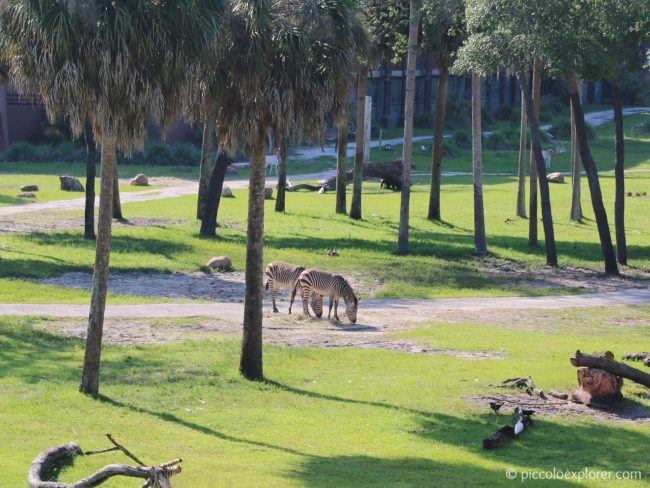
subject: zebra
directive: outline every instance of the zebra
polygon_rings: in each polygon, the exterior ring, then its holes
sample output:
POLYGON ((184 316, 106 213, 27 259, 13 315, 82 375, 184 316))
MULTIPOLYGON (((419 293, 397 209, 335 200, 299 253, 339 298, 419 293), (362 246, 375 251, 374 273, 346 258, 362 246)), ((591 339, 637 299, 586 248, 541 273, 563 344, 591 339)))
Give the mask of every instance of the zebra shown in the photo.
POLYGON ((289 315, 298 289, 301 288, 301 296, 303 300, 303 314, 310 316, 308 308, 308 298, 315 296, 329 296, 329 307, 328 320, 331 316, 332 306, 334 306, 334 318, 340 322, 337 311, 339 299, 343 298, 346 304, 346 314, 351 323, 356 323, 357 318, 358 300, 351 287, 343 276, 316 269, 307 269, 301 273, 293 288, 289 309, 289 315))
MULTIPOLYGON (((306 268, 280 261, 274 261, 268 265, 265 272, 268 278, 264 289, 268 290, 271 289, 274 314, 279 312, 276 305, 276 295, 278 290, 285 289, 293 289, 300 275, 306 268)), ((316 295, 311 297, 311 305, 313 310, 317 317, 321 318, 323 311, 323 303, 322 296, 316 295)))

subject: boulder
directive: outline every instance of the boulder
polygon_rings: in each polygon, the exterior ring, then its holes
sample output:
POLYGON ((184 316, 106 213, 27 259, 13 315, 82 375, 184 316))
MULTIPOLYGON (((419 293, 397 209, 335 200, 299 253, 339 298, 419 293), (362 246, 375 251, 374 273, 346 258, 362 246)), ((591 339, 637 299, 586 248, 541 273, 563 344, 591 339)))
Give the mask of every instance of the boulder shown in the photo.
POLYGON ((59 176, 60 180, 60 185, 61 183, 60 189, 64 191, 79 192, 85 192, 84 188, 80 181, 76 178, 69 176, 59 176))
POLYGON ((135 186, 149 186, 149 184, 147 176, 143 174, 139 174, 130 180, 130 185, 135 186))
POLYGON ((24 192, 17 195, 17 198, 26 199, 35 199, 36 197, 36 195, 34 193, 30 192, 24 192))
POLYGON ((265 199, 271 199, 273 196, 273 188, 269 187, 266 187, 265 190, 265 199))
POLYGON ((233 175, 238 173, 236 169, 230 166, 227 166, 226 170, 226 174, 233 175))
POLYGON ((206 265, 208 268, 215 269, 224 270, 228 270, 232 268, 232 263, 231 259, 225 256, 217 256, 219 257, 214 257, 210 259, 206 265))
POLYGON ((547 180, 552 183, 564 183, 564 176, 562 173, 558 172, 554 172, 547 175, 547 180))
POLYGON ((26 185, 20 187, 21 192, 37 192, 40 190, 39 189, 38 185, 26 185))
POLYGON ((225 186, 222 189, 221 196, 225 198, 233 198, 234 196, 231 189, 229 187, 225 186))

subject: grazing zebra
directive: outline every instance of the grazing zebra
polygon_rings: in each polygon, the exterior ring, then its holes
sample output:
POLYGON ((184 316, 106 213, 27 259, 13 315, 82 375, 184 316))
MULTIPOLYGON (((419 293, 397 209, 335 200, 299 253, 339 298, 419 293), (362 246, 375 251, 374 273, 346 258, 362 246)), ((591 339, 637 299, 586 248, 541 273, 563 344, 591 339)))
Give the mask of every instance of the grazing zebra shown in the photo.
POLYGON ((327 272, 315 269, 307 269, 302 272, 297 280, 293 289, 289 309, 290 313, 298 288, 301 288, 301 295, 303 302, 303 313, 309 316, 308 303, 308 298, 315 296, 329 296, 329 308, 328 319, 330 318, 333 304, 334 306, 334 318, 340 321, 337 312, 339 299, 343 298, 346 304, 346 314, 351 323, 356 323, 357 316, 358 299, 347 281, 340 275, 327 272))
MULTIPOLYGON (((272 296, 273 310, 274 314, 279 312, 276 305, 276 295, 278 290, 285 289, 294 289, 296 283, 300 275, 305 268, 292 265, 288 263, 280 261, 274 261, 268 265, 265 272, 268 278, 265 287, 268 291, 270 286, 272 296)), ((322 296, 313 296, 311 299, 311 305, 313 310, 317 317, 321 317, 323 312, 322 303, 322 296)))

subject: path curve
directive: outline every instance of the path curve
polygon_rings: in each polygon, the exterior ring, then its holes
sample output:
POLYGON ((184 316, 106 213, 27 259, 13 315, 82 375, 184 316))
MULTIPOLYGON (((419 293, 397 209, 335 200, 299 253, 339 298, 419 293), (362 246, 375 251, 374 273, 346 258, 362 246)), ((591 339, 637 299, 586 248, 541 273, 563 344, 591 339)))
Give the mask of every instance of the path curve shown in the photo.
MULTIPOLYGON (((360 302, 359 322, 365 322, 378 315, 389 313, 416 313, 422 321, 435 319, 437 312, 452 310, 544 309, 626 306, 650 304, 650 289, 633 289, 623 291, 594 294, 522 297, 456 298, 421 300, 393 299, 365 299, 360 302)), ((242 321, 244 305, 240 303, 231 303, 221 302, 209 304, 157 304, 135 305, 107 305, 105 316, 115 318, 171 318, 212 317, 238 323, 242 321)), ((43 315, 57 317, 87 317, 89 312, 89 305, 49 304, 0 304, 0 316, 34 316, 43 315)), ((264 312, 271 313, 270 304, 265 303, 264 312)), ((300 314, 300 303, 296 310, 300 314)))

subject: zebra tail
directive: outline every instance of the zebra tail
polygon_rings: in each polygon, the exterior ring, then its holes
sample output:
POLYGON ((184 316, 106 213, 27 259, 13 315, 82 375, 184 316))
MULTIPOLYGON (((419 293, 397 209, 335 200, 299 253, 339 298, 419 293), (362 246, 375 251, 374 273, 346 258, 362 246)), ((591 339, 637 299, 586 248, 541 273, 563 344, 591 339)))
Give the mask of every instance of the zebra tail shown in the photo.
POLYGON ((269 287, 269 280, 267 280, 265 286, 265 290, 268 291, 269 287))

